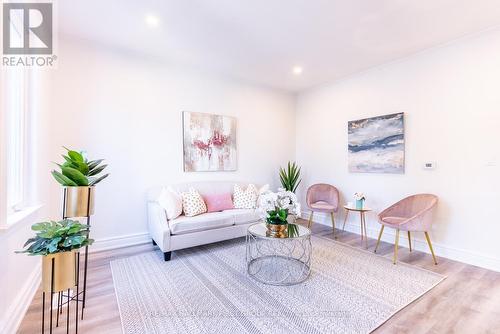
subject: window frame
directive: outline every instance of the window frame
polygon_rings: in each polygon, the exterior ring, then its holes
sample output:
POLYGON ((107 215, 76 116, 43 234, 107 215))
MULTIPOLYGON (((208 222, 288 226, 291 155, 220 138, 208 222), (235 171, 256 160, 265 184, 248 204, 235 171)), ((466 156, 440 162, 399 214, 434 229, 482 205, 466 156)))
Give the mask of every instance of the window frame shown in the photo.
POLYGON ((23 210, 26 205, 28 169, 28 152, 29 108, 28 104, 29 100, 29 75, 27 71, 23 69, 15 69, 20 71, 18 74, 11 70, 7 74, 7 84, 4 88, 11 94, 7 85, 12 84, 19 85, 20 93, 17 97, 12 94, 6 97, 7 106, 6 113, 7 128, 5 132, 7 133, 6 161, 6 177, 7 175, 6 186, 7 216, 9 216, 23 210), (13 195, 9 191, 9 177, 12 177, 12 168, 20 169, 15 175, 18 179, 16 184, 14 185, 16 194, 19 198, 13 203, 9 203, 9 196, 13 195), (19 147, 15 148, 20 152, 14 153, 9 149, 9 145, 16 142, 19 147), (19 107, 19 114, 14 115, 14 109, 9 110, 10 107, 14 107, 15 102, 21 104, 15 107, 19 107), (17 161, 15 167, 10 166, 11 161, 14 157, 17 161), (14 128, 14 122, 19 122, 19 129, 14 128), (14 99, 20 99, 20 102, 11 101, 14 99), (15 134, 17 139, 12 139, 15 134), (19 133, 12 133, 17 130, 19 133))
POLYGON ((0 118, 0 231, 6 230, 36 213, 42 206, 37 204, 36 188, 34 171, 35 165, 36 144, 35 140, 36 134, 34 133, 35 129, 35 91, 37 87, 34 87, 38 72, 32 69, 21 69, 22 81, 22 104, 21 108, 22 118, 21 132, 22 140, 22 147, 20 156, 22 169, 20 177, 21 181, 19 185, 20 197, 20 201, 16 202, 13 208, 8 207, 8 195, 9 159, 10 155, 8 146, 10 141, 9 137, 12 133, 10 127, 9 108, 13 105, 9 99, 15 98, 7 86, 12 83, 12 69, 4 69, 1 71, 0 108, 1 113, 0 118))

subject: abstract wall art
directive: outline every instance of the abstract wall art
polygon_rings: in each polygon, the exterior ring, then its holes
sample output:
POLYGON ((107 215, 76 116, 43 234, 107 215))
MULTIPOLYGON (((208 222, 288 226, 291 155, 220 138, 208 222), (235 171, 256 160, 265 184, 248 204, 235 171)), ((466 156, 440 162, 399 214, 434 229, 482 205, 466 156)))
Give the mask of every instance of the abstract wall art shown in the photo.
POLYGON ((211 114, 192 112, 183 112, 183 143, 184 165, 184 171, 189 172, 212 171, 235 171, 237 167, 236 128, 236 119, 232 117, 211 114))
POLYGON ((405 148, 404 127, 404 113, 393 114, 351 121, 348 122, 348 167, 350 172, 371 173, 404 173, 405 148))

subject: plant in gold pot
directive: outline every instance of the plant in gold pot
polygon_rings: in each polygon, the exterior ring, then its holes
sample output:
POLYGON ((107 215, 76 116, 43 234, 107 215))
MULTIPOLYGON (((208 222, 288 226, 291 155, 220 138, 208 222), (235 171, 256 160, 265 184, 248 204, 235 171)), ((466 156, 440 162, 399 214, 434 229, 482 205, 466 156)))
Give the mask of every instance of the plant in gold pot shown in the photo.
POLYGON ((28 255, 38 255, 42 256, 42 286, 44 292, 56 292, 65 290, 75 286, 76 274, 76 264, 75 253, 78 249, 93 244, 93 239, 88 239, 89 230, 89 226, 74 220, 65 219, 60 221, 41 222, 33 225, 32 230, 36 232, 35 237, 28 239, 25 244, 26 249, 17 253, 28 253, 28 255))
POLYGON ((60 183, 64 188, 64 198, 63 213, 64 217, 87 217, 93 213, 94 209, 94 194, 93 187, 107 177, 109 174, 100 175, 107 166, 106 164, 102 164, 103 159, 93 160, 89 160, 80 152, 64 148, 68 151, 66 155, 62 155, 65 161, 63 164, 58 164, 60 171, 53 170, 52 174, 56 181, 60 183))
POLYGON ((287 219, 289 215, 300 217, 300 205, 297 200, 296 196, 293 192, 280 188, 277 193, 270 192, 262 194, 259 198, 259 207, 262 212, 265 219, 269 235, 273 237, 288 237, 288 223, 287 219))

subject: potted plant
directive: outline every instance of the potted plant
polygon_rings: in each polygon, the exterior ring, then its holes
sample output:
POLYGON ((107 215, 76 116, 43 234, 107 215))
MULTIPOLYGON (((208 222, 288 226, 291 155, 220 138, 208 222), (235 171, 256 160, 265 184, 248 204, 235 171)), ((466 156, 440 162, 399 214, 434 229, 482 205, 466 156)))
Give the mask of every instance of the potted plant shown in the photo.
POLYGON ((27 240, 23 247, 29 247, 22 251, 18 251, 18 253, 28 253, 28 255, 38 255, 42 256, 42 286, 44 292, 57 292, 69 289, 76 285, 76 268, 75 253, 78 249, 92 244, 94 240, 88 238, 89 230, 89 226, 74 220, 65 219, 60 221, 43 222, 35 224, 31 227, 33 231, 36 231, 36 236, 27 240), (54 262, 53 274, 52 273, 52 262, 54 262), (53 277, 53 288, 51 285, 53 277))
POLYGON ((287 219, 289 214, 297 216, 300 216, 300 205, 297 200, 296 196, 293 192, 280 188, 277 193, 270 192, 263 194, 259 197, 259 207, 263 213, 265 218, 269 236, 282 238, 288 236, 287 227, 288 229, 288 223, 287 219))
POLYGON ((60 183, 63 187, 64 194, 63 217, 86 217, 94 213, 94 186, 110 174, 99 175, 108 165, 102 165, 103 159, 89 161, 82 153, 65 148, 67 151, 67 155, 62 155, 65 161, 63 164, 58 164, 60 171, 53 170, 52 174, 56 181, 60 183))
POLYGON ((353 195, 355 196, 356 204, 356 209, 361 210, 364 208, 364 203, 365 199, 366 199, 364 194, 360 192, 357 192, 353 195))
POLYGON ((301 168, 297 166, 296 162, 288 162, 286 170, 280 167, 279 174, 281 183, 283 188, 288 191, 295 193, 297 188, 301 181, 300 176, 301 168))

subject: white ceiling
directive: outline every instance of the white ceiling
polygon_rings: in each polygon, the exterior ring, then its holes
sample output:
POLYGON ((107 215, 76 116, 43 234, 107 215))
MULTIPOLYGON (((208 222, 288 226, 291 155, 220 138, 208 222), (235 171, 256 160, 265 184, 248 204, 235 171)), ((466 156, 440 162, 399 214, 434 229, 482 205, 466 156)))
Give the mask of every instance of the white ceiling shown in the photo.
POLYGON ((457 38, 466 34, 477 32, 500 24, 500 0, 163 0, 65 0, 58 2, 59 31, 66 35, 80 37, 113 47, 124 48, 163 58, 167 61, 223 74, 255 83, 292 91, 297 91, 340 78, 457 38), (161 22, 157 28, 148 27, 145 23, 146 14, 155 14, 161 22), (294 76, 291 69, 295 64, 303 67, 302 75, 294 76))

